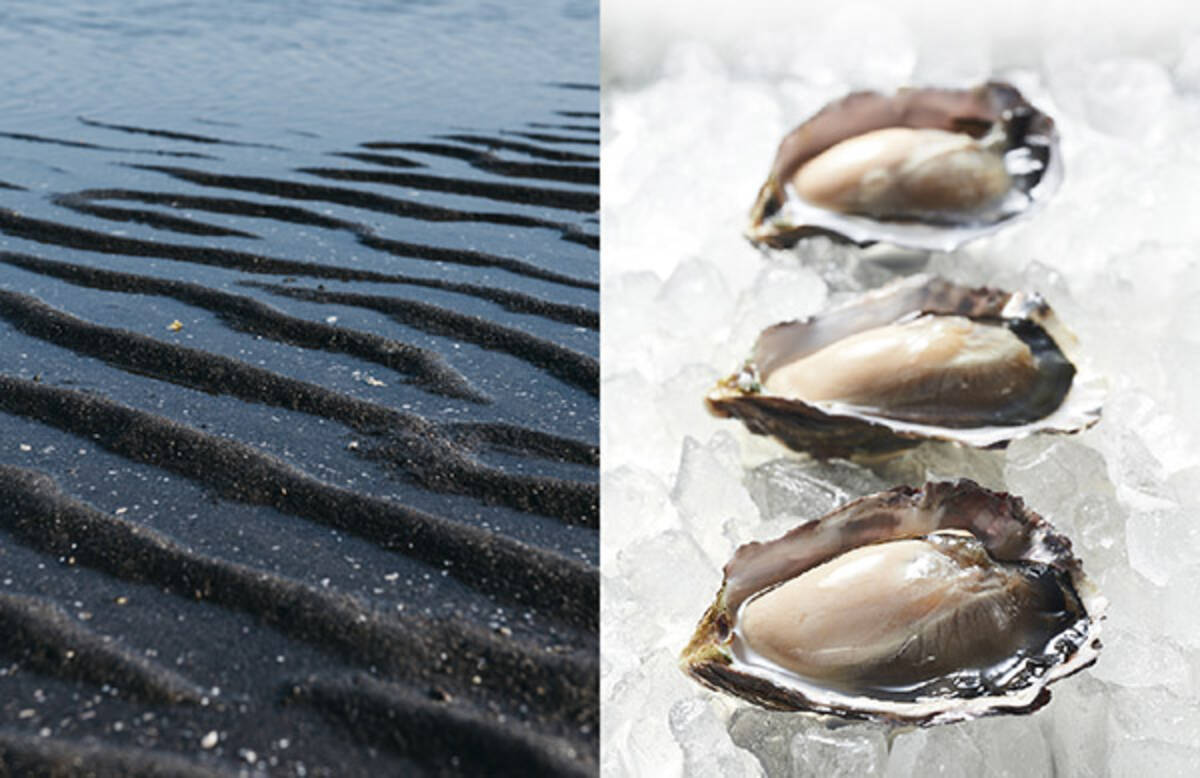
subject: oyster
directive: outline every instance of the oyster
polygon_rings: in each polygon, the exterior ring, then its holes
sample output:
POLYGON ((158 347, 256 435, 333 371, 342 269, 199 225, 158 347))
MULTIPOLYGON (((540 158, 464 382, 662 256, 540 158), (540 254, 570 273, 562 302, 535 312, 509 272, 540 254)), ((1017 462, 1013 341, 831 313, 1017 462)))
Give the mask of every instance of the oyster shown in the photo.
POLYGON ((784 248, 809 235, 827 234, 860 244, 883 242, 914 249, 949 250, 993 231, 1048 199, 1062 182, 1062 164, 1054 121, 1030 105, 1012 85, 991 81, 971 90, 904 89, 891 96, 871 92, 855 93, 829 105, 785 137, 752 211, 747 236, 754 242, 784 248))
POLYGON ((998 447, 1035 432, 1076 432, 1097 422, 1105 393, 1102 379, 1080 374, 1071 356, 1076 342, 1039 295, 960 286, 941 278, 922 275, 896 282, 813 318, 774 325, 760 335, 751 357, 740 370, 718 383, 705 399, 713 415, 740 418, 754 434, 771 434, 791 448, 821 457, 890 452, 933 438, 982 448, 998 447))
POLYGON ((1049 701, 1048 684, 1093 664, 1100 649, 1098 634, 1106 603, 1085 576, 1069 541, 1016 497, 987 490, 970 481, 928 483, 920 490, 905 486, 858 499, 771 542, 744 544, 725 567, 723 584, 681 657, 682 670, 705 685, 772 709, 799 710, 907 724, 931 725, 993 714, 1031 712, 1049 701))

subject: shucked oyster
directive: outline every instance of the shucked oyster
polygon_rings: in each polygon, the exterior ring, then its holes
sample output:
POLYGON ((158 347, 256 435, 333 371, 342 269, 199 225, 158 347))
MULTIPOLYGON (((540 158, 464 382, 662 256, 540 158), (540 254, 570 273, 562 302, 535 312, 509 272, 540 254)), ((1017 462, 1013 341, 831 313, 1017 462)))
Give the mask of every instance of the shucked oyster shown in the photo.
POLYGON ((1099 419, 1104 390, 1102 380, 1078 374, 1070 354, 1075 341, 1039 295, 959 286, 940 278, 916 275, 810 319, 774 325, 760 335, 750 360, 737 372, 720 382, 706 399, 713 415, 739 417, 753 433, 773 435, 791 448, 821 457, 885 452, 917 444, 922 439, 942 439, 978 447, 995 447, 1036 432, 1075 432, 1089 426, 1099 419))
POLYGON ((948 250, 993 231, 1047 199, 1062 181, 1061 158, 1053 120, 1036 110, 1009 84, 991 82, 970 90, 904 89, 892 96, 858 92, 827 106, 784 138, 752 213, 747 235, 755 242, 783 248, 811 234, 830 234, 861 244, 883 241, 912 249, 948 250))
POLYGON ((1094 663, 1101 647, 1097 636, 1106 603, 1086 578, 1067 540, 1017 498, 962 481, 926 484, 920 491, 904 486, 856 500, 773 541, 743 545, 726 566, 723 584, 680 659, 683 670, 703 684, 767 707, 922 725, 948 722, 997 713, 1033 711, 1050 700, 1047 685, 1094 663))

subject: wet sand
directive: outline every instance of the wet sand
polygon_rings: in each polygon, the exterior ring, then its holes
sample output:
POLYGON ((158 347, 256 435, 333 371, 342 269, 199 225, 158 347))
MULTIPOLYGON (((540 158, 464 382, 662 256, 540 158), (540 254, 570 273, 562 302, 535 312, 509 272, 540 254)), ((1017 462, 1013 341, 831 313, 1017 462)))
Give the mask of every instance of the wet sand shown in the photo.
MULTIPOLYGON (((463 136, 364 141, 351 147, 310 139, 286 148, 206 131, 87 119, 72 142, 26 132, 2 135, 4 148, 35 156, 50 147, 64 171, 86 162, 120 179, 103 187, 83 173, 50 187, 15 176, 0 205, 0 687, 0 771, 14 774, 185 775, 595 774, 598 757, 598 299, 596 133, 588 126, 529 133, 565 117, 550 112, 520 127, 463 136), (141 164, 145 153, 190 157, 188 168, 141 164)), ((560 112, 595 118, 587 93, 572 89, 560 112)))

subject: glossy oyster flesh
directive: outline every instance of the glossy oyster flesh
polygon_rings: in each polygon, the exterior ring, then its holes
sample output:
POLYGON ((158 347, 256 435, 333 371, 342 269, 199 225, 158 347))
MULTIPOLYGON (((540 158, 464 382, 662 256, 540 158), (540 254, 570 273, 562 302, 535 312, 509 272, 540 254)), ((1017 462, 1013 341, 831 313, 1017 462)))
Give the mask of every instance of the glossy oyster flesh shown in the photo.
POLYGON ((861 244, 881 241, 915 249, 948 250, 993 231, 1048 199, 1062 181, 1061 158, 1054 121, 1030 105, 1013 86, 996 81, 969 90, 904 89, 891 96, 868 92, 852 94, 829 105, 785 137, 752 211, 747 236, 754 242, 783 248, 808 235, 825 234, 861 244))
POLYGON ((741 418, 753 433, 773 435, 790 447, 821 457, 888 452, 928 439, 947 440, 978 447, 996 447, 1035 432, 1075 432, 1099 419, 1104 390, 1102 380, 1080 373, 1071 356, 1076 342, 1039 295, 960 286, 940 278, 918 276, 890 285, 816 317, 772 326, 760 335, 750 360, 737 372, 720 382, 706 399, 712 414, 741 418))
POLYGON ((1048 685, 1095 662, 1100 648, 1099 627, 1106 603, 1085 576, 1068 540, 1016 498, 964 481, 926 484, 920 491, 904 486, 857 500, 770 542, 742 545, 725 568, 724 582, 680 659, 684 671, 705 685, 766 707, 925 725, 1000 713, 1031 712, 1049 701, 1048 685))

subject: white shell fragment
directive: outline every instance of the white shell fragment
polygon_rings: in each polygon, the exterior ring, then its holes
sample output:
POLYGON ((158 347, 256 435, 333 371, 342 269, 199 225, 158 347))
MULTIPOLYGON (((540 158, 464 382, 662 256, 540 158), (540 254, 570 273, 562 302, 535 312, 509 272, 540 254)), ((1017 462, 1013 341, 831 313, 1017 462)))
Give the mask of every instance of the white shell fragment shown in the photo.
POLYGON ((1045 301, 1036 294, 964 287, 936 277, 914 275, 810 319, 774 325, 761 334, 749 360, 736 372, 719 382, 705 399, 713 415, 740 418, 753 433, 772 435, 791 448, 823 458, 888 453, 930 438, 982 448, 997 447, 1037 432, 1072 433, 1089 427, 1099 419, 1105 391, 1102 380, 1083 371, 1074 355, 1076 340, 1058 321, 1045 301))
POLYGON ((743 545, 726 567, 723 585, 680 660, 684 670, 702 683, 767 707, 926 725, 1007 712, 1030 712, 1049 700, 1048 684, 1094 663, 1100 648, 1098 634, 1106 603, 1084 575, 1068 541, 1016 498, 965 481, 929 484, 919 491, 905 486, 857 500, 772 542, 743 545))
POLYGON ((990 82, 970 90, 904 89, 891 96, 857 92, 823 109, 785 138, 753 209, 747 235, 753 242, 783 248, 808 235, 825 234, 860 244, 883 242, 914 249, 948 250, 996 230, 1014 218, 1028 214, 1057 190, 1063 174, 1054 121, 1033 107, 1009 84, 990 82))

